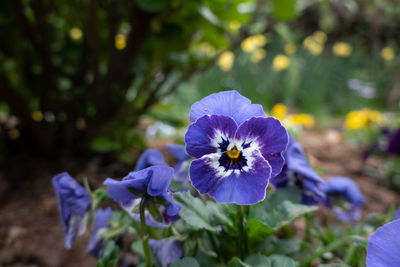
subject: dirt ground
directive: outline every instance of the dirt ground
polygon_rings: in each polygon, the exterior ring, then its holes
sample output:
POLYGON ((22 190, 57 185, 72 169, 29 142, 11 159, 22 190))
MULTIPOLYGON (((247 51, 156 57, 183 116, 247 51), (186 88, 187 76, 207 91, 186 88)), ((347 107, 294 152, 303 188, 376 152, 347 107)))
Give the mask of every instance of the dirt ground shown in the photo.
MULTIPOLYGON (((127 166, 116 164, 104 164, 103 160, 97 158, 85 164, 80 164, 78 159, 74 161, 68 160, 57 164, 21 158, 22 166, 8 166, 6 170, 0 170, 0 266, 95 266, 95 260, 92 256, 86 255, 85 251, 89 237, 89 232, 77 239, 72 250, 68 251, 64 249, 63 241, 64 233, 58 217, 57 204, 51 184, 51 178, 56 174, 65 170, 69 171, 80 183, 84 177, 88 177, 90 184, 95 187, 100 185, 108 177, 121 178, 131 169, 127 166), (60 170, 55 165, 65 167, 60 170), (22 178, 24 182, 15 182, 22 178)), ((364 210, 364 215, 370 212, 387 212, 391 204, 400 205, 400 194, 384 188, 378 185, 378 181, 364 173, 365 166, 371 163, 362 161, 362 150, 343 141, 337 132, 331 131, 313 131, 305 132, 300 139, 309 158, 312 166, 324 169, 323 178, 334 176, 347 176, 353 178, 359 185, 366 198, 366 204, 364 210)), ((377 161, 373 159, 375 165, 377 161)))

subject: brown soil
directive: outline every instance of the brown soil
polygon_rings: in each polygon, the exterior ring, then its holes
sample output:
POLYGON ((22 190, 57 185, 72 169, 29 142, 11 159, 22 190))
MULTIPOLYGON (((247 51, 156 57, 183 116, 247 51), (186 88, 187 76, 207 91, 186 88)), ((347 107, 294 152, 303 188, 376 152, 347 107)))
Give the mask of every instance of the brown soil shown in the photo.
MULTIPOLYGON (((118 164, 106 165, 98 158, 84 165, 74 162, 66 161, 57 166, 65 166, 59 170, 54 168, 54 163, 21 159, 20 162, 28 162, 22 166, 10 167, 6 170, 0 171, 0 266, 95 266, 95 258, 84 253, 89 237, 89 233, 77 238, 72 250, 66 251, 63 244, 64 233, 58 217, 57 204, 50 180, 53 175, 67 169, 80 183, 86 176, 94 187, 99 186, 106 177, 121 177, 129 171, 129 167, 118 164), (19 178, 23 183, 15 183, 19 178)), ((392 204, 397 206, 400 202, 400 194, 381 187, 376 180, 363 172, 365 165, 361 160, 362 152, 359 148, 351 146, 342 140, 336 131, 315 131, 307 132, 299 139, 309 157, 312 166, 324 169, 323 178, 334 176, 347 176, 352 178, 358 183, 366 198, 364 214, 371 212, 379 212, 386 213, 392 204)))

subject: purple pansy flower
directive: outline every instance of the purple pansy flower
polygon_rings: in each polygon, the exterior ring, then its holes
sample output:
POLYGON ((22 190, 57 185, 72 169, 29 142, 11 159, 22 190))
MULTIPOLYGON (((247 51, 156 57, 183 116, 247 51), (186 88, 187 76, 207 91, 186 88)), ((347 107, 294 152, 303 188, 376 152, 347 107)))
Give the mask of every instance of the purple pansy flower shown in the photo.
POLYGON ((162 165, 166 165, 164 158, 162 154, 159 150, 155 149, 146 149, 142 154, 138 160, 135 169, 135 171, 141 170, 147 168, 151 166, 162 165))
POLYGON ((102 257, 107 240, 103 239, 100 235, 106 230, 107 230, 110 224, 110 217, 112 213, 112 209, 110 208, 106 208, 108 209, 99 209, 97 212, 94 224, 94 226, 89 243, 88 248, 87 246, 86 252, 91 254, 98 258, 102 257))
POLYGON ((350 179, 346 177, 332 177, 327 180, 327 182, 321 187, 326 196, 325 205, 332 210, 335 215, 339 220, 344 221, 355 221, 359 219, 361 214, 361 208, 364 203, 364 198, 358 186, 355 182, 350 179))
POLYGON ((58 202, 58 206, 60 217, 65 229, 65 246, 67 249, 71 249, 76 236, 85 233, 87 220, 86 222, 85 216, 91 205, 91 200, 86 190, 73 179, 66 171, 53 177, 52 182, 58 202))
POLYGON ((396 155, 400 155, 400 129, 399 129, 390 134, 387 149, 387 153, 389 154, 396 155))
POLYGON ((178 181, 185 183, 188 181, 189 174, 188 169, 190 163, 191 157, 186 153, 184 145, 174 144, 169 144, 168 143, 167 148, 174 156, 178 161, 175 165, 174 168, 174 178, 178 181))
POLYGON ((282 172, 278 175, 271 178, 271 183, 277 188, 289 186, 293 185, 299 187, 302 192, 302 203, 308 205, 317 204, 326 197, 319 187, 325 183, 323 179, 315 172, 309 164, 300 144, 296 142, 293 136, 290 136, 288 148, 284 154, 285 162, 282 172))
POLYGON ((170 264, 176 260, 180 259, 182 256, 182 247, 180 243, 174 240, 164 239, 159 240, 151 239, 150 238, 149 243, 149 244, 153 252, 156 256, 162 267, 166 267, 170 264))
POLYGON ((400 266, 400 255, 399 251, 400 243, 400 220, 395 220, 378 228, 369 238, 369 243, 367 247, 367 256, 366 263, 367 267, 391 267, 400 266))
POLYGON ((160 165, 158 166, 153 166, 139 171, 131 172, 120 181, 109 178, 106 179, 104 183, 107 187, 107 191, 110 197, 115 201, 121 203, 122 207, 130 213, 133 218, 139 220, 139 215, 137 214, 139 210, 140 198, 145 197, 156 204, 161 206, 162 222, 158 218, 154 218, 149 214, 146 215, 146 223, 150 225, 157 222, 162 226, 170 223, 178 218, 177 216, 180 210, 180 206, 174 203, 171 196, 172 196, 173 192, 167 189, 173 176, 173 168, 166 166, 160 165))
POLYGON ((261 105, 251 104, 250 100, 244 97, 235 91, 224 91, 206 97, 192 105, 190 113, 190 120, 193 124, 189 126, 185 139, 187 153, 195 158, 190 165, 189 174, 193 186, 201 193, 207 193, 218 202, 233 203, 244 205, 254 204, 264 199, 269 178, 280 173, 284 160, 281 154, 286 148, 288 141, 287 131, 276 118, 266 118, 261 105))

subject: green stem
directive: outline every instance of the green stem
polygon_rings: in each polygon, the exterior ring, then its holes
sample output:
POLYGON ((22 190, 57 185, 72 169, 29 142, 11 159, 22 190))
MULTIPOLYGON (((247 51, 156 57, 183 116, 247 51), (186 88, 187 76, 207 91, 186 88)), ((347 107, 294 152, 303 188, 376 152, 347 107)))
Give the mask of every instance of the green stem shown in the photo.
POLYGON ((306 224, 306 230, 305 237, 305 241, 310 242, 311 240, 311 227, 313 219, 312 215, 310 214, 305 214, 306 224))
POLYGON ((209 239, 214 251, 217 253, 218 257, 218 259, 221 255, 220 251, 217 245, 216 244, 213 234, 209 231, 207 231, 207 236, 208 234, 209 239))
POLYGON ((332 251, 339 247, 348 242, 358 242, 362 243, 367 244, 367 240, 365 238, 358 236, 346 236, 342 238, 335 241, 331 243, 323 249, 317 251, 313 253, 301 260, 299 266, 309 266, 309 265, 314 259, 319 257, 325 253, 328 252, 332 251))
POLYGON ((146 265, 147 267, 151 267, 152 266, 150 250, 149 244, 148 239, 149 241, 149 237, 147 233, 146 220, 145 216, 145 212, 146 200, 147 202, 146 196, 143 196, 140 203, 140 212, 141 228, 142 236, 141 234, 142 240, 143 248, 145 256, 146 261, 146 265))
POLYGON ((347 264, 349 263, 355 251, 355 247, 356 248, 354 243, 352 243, 346 253, 344 259, 344 263, 347 264))
POLYGON ((238 224, 240 236, 239 241, 240 243, 238 247, 241 248, 242 246, 243 250, 242 248, 240 252, 241 254, 241 258, 244 260, 247 255, 249 255, 248 238, 247 233, 245 228, 244 219, 244 210, 243 212, 244 207, 239 205, 237 205, 238 220, 239 220, 238 224))

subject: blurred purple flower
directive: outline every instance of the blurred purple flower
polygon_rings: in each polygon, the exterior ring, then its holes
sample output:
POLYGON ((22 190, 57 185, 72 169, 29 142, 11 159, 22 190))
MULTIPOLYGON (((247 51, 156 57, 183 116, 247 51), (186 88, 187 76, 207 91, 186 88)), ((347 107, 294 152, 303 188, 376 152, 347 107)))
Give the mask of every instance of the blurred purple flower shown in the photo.
POLYGON ((302 203, 306 205, 311 205, 316 204, 324 200, 325 196, 320 187, 326 182, 311 168, 300 144, 296 142, 295 137, 290 136, 287 150, 284 154, 285 164, 280 174, 271 178, 271 183, 277 188, 289 186, 296 186, 302 190, 302 203))
POLYGON ((160 166, 154 166, 138 171, 131 172, 120 181, 109 178, 106 179, 104 183, 107 187, 107 191, 110 197, 115 201, 121 203, 122 207, 130 213, 133 218, 138 219, 136 216, 139 210, 140 199, 144 197, 160 206, 159 209, 161 208, 162 222, 153 217, 149 214, 146 216, 148 220, 145 222, 151 225, 152 221, 163 224, 167 224, 177 219, 177 216, 180 210, 180 206, 174 203, 171 196, 174 192, 167 189, 173 176, 173 170, 171 167, 159 165, 160 166))
POLYGON ((193 186, 202 194, 207 193, 214 198, 217 202, 234 203, 242 205, 247 205, 257 203, 265 198, 266 190, 271 175, 277 175, 281 171, 284 161, 281 153, 286 149, 288 138, 286 130, 277 119, 265 116, 262 106, 257 104, 251 104, 250 100, 241 95, 236 91, 225 91, 218 93, 212 94, 193 104, 190 113, 190 119, 192 123, 188 128, 185 138, 187 153, 195 158, 190 165, 189 174, 193 186))
POLYGON ((151 166, 162 165, 166 165, 164 158, 161 152, 156 149, 146 149, 139 158, 136 165, 135 170, 136 171, 138 171, 147 168, 151 166))
POLYGON ((344 221, 355 221, 359 219, 361 214, 361 209, 364 203, 364 198, 357 184, 352 180, 346 177, 332 177, 327 180, 326 185, 323 185, 322 189, 327 197, 325 201, 325 205, 332 210, 335 215, 339 220, 344 221))
POLYGON ((180 243, 174 240, 162 239, 161 240, 150 239, 149 244, 153 252, 156 256, 162 267, 166 267, 170 264, 176 260, 180 259, 182 256, 182 247, 180 243))
POLYGON ((60 218, 64 226, 65 232, 65 246, 67 249, 71 249, 76 236, 85 233, 87 223, 85 216, 91 205, 91 200, 86 190, 73 179, 66 171, 53 177, 52 182, 58 202, 58 206, 60 218))
POLYGON ((390 154, 399 156, 400 154, 400 129, 398 129, 390 134, 387 149, 387 153, 390 154))
POLYGON ((94 224, 94 226, 89 243, 88 248, 87 246, 86 252, 91 254, 98 258, 101 258, 103 254, 106 244, 107 240, 103 239, 100 235, 106 230, 107 230, 110 224, 110 217, 112 213, 112 209, 110 208, 106 208, 108 209, 99 209, 97 212, 94 224))
POLYGON ((400 255, 399 251, 400 243, 400 220, 395 220, 378 228, 369 238, 369 243, 367 247, 367 256, 366 263, 367 267, 391 267, 400 266, 400 255))
POLYGON ((189 174, 188 167, 190 163, 191 157, 186 153, 184 145, 174 144, 169 144, 168 143, 167 148, 174 156, 178 161, 175 165, 174 168, 174 178, 178 181, 185 183, 188 181, 189 174))

